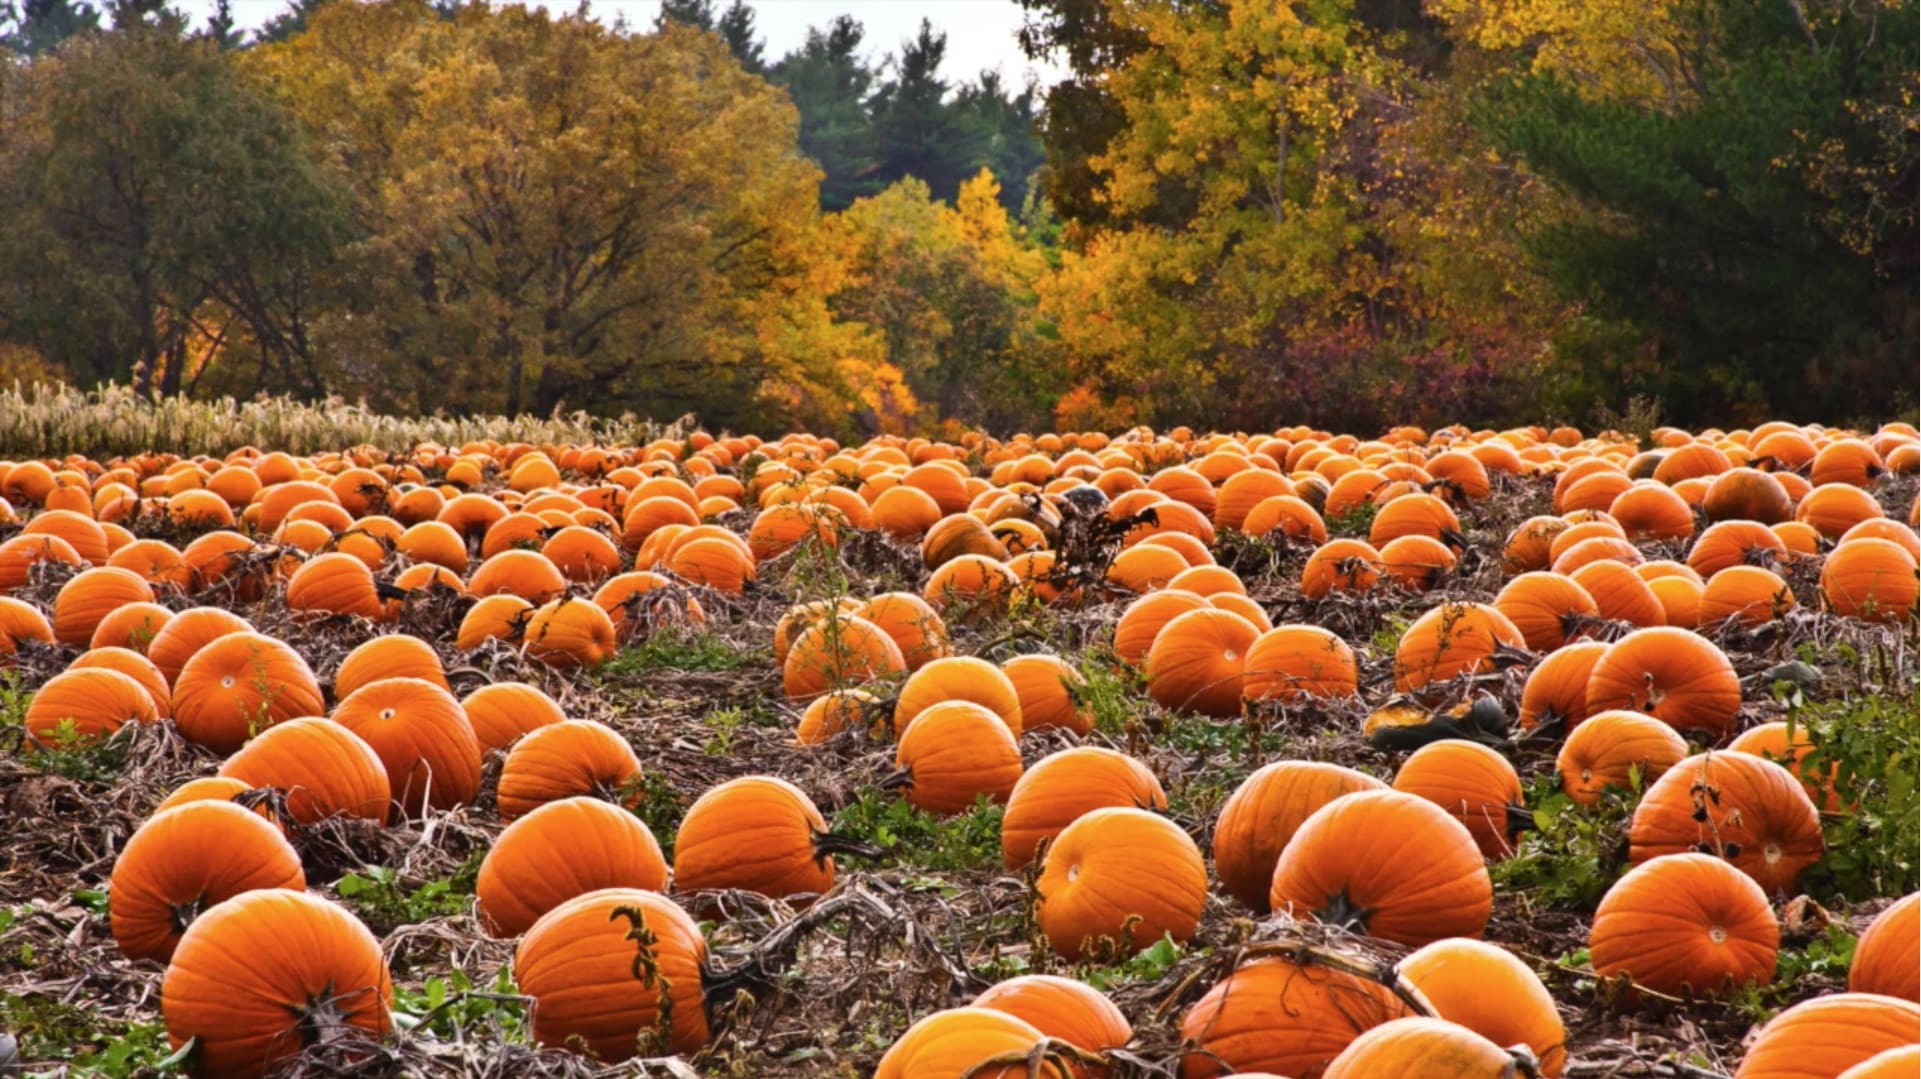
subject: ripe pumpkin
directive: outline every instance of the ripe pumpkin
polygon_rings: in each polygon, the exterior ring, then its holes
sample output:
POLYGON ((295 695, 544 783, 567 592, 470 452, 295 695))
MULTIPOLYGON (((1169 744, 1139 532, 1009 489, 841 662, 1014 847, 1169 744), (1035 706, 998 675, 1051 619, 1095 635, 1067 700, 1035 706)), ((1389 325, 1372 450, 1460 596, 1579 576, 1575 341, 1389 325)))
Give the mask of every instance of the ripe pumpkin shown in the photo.
POLYGON ((1781 539, 1765 524, 1748 520, 1730 520, 1711 525, 1698 536, 1689 551, 1686 563, 1705 579, 1730 566, 1744 564, 1770 568, 1785 558, 1786 549, 1781 539))
POLYGON ((362 687, 340 702, 330 717, 366 742, 383 763, 393 797, 405 815, 418 816, 426 805, 443 811, 474 800, 480 784, 481 755, 474 733, 458 701, 446 690, 422 679, 401 677, 378 680, 362 687))
POLYGON ((1358 691, 1359 665, 1352 649, 1338 636, 1320 626, 1293 624, 1270 629, 1257 637, 1247 651, 1242 690, 1248 700, 1297 701, 1303 697, 1324 699, 1350 697, 1358 691))
POLYGON ((637 1055, 691 1054, 707 1041, 709 1029, 702 997, 706 945, 695 922, 668 898, 653 892, 627 888, 604 888, 577 896, 544 913, 521 938, 512 964, 519 991, 532 999, 533 1038, 542 1046, 590 1051, 605 1064, 618 1064, 637 1055))
POLYGON ((1591 713, 1619 709, 1639 711, 1658 718, 1679 730, 1703 729, 1720 738, 1731 735, 1741 701, 1741 685, 1727 656, 1709 640, 1677 627, 1653 627, 1636 630, 1614 643, 1599 659, 1590 677, 1587 704, 1591 713))
POLYGON ((1363 773, 1337 765, 1306 761, 1280 761, 1263 766, 1247 777, 1222 806, 1213 831, 1213 853, 1217 873, 1225 889, 1244 905, 1260 914, 1267 913, 1275 864, 1303 822, 1332 800, 1357 791, 1387 789, 1385 784, 1363 773))
POLYGON ((556 566, 539 552, 516 548, 501 551, 488 557, 474 572, 468 583, 469 593, 478 597, 501 595, 517 596, 531 605, 543 604, 566 593, 567 581, 556 566))
POLYGON ((1514 574, 1544 570, 1552 563, 1551 545, 1555 537, 1572 526, 1572 522, 1558 516, 1536 516, 1523 521, 1505 539, 1502 549, 1502 563, 1505 573, 1514 574))
POLYGON ((1587 688, 1593 667, 1609 646, 1606 642, 1582 640, 1568 644, 1552 652, 1530 672, 1524 686, 1520 704, 1519 725, 1524 732, 1540 730, 1561 734, 1574 729, 1588 717, 1587 688))
POLYGON ((1769 570, 1752 566, 1732 566, 1718 572, 1706 583, 1697 612, 1697 627, 1704 630, 1723 625, 1732 619, 1747 627, 1754 627, 1778 620, 1797 605, 1793 590, 1780 576, 1769 570))
POLYGON ((475 884, 477 917, 488 934, 497 938, 519 936, 549 911, 580 895, 608 887, 665 891, 668 869, 658 843, 644 823, 624 809, 593 798, 573 797, 546 803, 509 824, 495 840, 481 864, 475 884))
POLYGON ((1827 1079, 1888 1050, 1904 1049, 1917 1043, 1917 1026, 1921 1026, 1921 1006, 1893 997, 1850 992, 1815 997, 1780 1012, 1763 1027, 1736 1070, 1734 1079, 1827 1079))
POLYGON ((1565 1029, 1553 998, 1534 971, 1503 947, 1472 939, 1452 938, 1429 944, 1401 960, 1395 972, 1432 1005, 1439 1018, 1464 1026, 1498 1046, 1525 1045, 1534 1053, 1541 1075, 1552 1079, 1562 1074, 1566 1064, 1565 1029))
POLYGON ((315 716, 305 716, 279 723, 258 735, 227 759, 219 773, 255 788, 275 787, 284 793, 289 816, 296 822, 307 826, 332 816, 345 815, 386 825, 391 812, 392 793, 385 766, 371 746, 341 724, 315 716))
POLYGON ((193 1038, 199 1041, 197 1073, 221 1079, 250 1079, 275 1073, 327 1031, 346 1025, 378 1038, 390 1030, 393 990, 379 942, 356 917, 329 901, 304 892, 277 888, 248 891, 217 905, 196 919, 179 941, 161 987, 161 1011, 171 1045, 177 1050, 193 1038))
POLYGON ((124 605, 152 602, 155 598, 150 584, 137 574, 119 567, 99 566, 82 571, 63 584, 55 597, 52 624, 55 639, 70 647, 85 648, 101 623, 116 609, 124 605))
POLYGON ((334 676, 333 691, 336 699, 343 699, 370 682, 389 677, 413 677, 432 682, 444 689, 450 689, 439 657, 431 645, 417 637, 405 634, 391 634, 372 638, 357 647, 343 659, 334 676))
POLYGON ((1597 909, 1590 931, 1590 949, 1595 969, 1607 978, 1625 973, 1637 985, 1662 993, 1720 994, 1729 985, 1768 981, 1775 972, 1780 930, 1766 896, 1754 881, 1722 860, 1706 854, 1691 852, 1656 857, 1634 867, 1610 888, 1597 909))
POLYGON ((1041 842, 1051 841, 1070 823, 1094 809, 1113 807, 1166 809, 1167 798, 1155 776, 1140 762, 1116 751, 1094 746, 1076 746, 1047 756, 1025 772, 1011 791, 1001 826, 1001 843, 1005 867, 1017 870, 1032 861, 1041 842))
POLYGON ((1914 945, 1919 933, 1917 927, 1921 920, 1921 893, 1910 893, 1878 914, 1859 937, 1849 970, 1848 987, 1852 992, 1875 993, 1921 1002, 1921 960, 1914 945))
POLYGON ((1815 749, 1815 744, 1805 725, 1794 725, 1790 734, 1790 724, 1783 720, 1748 728, 1728 744, 1727 750, 1751 754, 1779 763, 1797 776, 1810 797, 1822 811, 1838 813, 1849 809, 1837 792, 1836 784, 1840 777, 1838 762, 1830 764, 1825 775, 1815 772, 1812 765, 1803 767, 1802 760, 1815 749))
POLYGON ((87 650, 69 666, 68 670, 102 669, 115 670, 132 678, 147 691, 154 704, 156 716, 160 719, 169 718, 171 702, 170 689, 163 674, 146 657, 130 649, 114 647, 99 647, 87 650))
POLYGON ((112 935, 127 958, 168 962, 188 926, 203 910, 241 893, 262 888, 305 889, 306 883, 298 855, 278 828, 254 813, 228 801, 196 800, 157 813, 132 834, 115 862, 110 881, 112 935))
POLYGON ((1635 567, 1618 561, 1603 560, 1587 564, 1572 572, 1570 579, 1592 597, 1601 618, 1638 627, 1660 626, 1667 623, 1666 609, 1647 581, 1642 578, 1635 567))
POLYGON ((352 615, 380 622, 392 621, 398 615, 398 601, 385 598, 379 586, 365 563, 349 554, 331 552, 317 555, 299 567, 288 580, 285 599, 289 610, 310 615, 352 615))
POLYGON ((1527 647, 1538 652, 1552 652, 1583 632, 1591 620, 1600 618, 1600 612, 1593 597, 1580 585, 1566 575, 1546 572, 1530 572, 1514 577, 1501 590, 1494 601, 1494 607, 1509 619, 1521 633, 1527 647))
POLYGON ((909 592, 890 592, 874 596, 864 604, 854 607, 850 612, 872 623, 894 641, 901 653, 906 671, 916 671, 929 662, 951 655, 952 648, 945 625, 939 613, 921 597, 909 592))
POLYGON ((1181 590, 1166 589, 1145 595, 1129 604, 1123 611, 1115 626, 1112 648, 1116 656, 1124 663, 1137 667, 1143 664, 1161 630, 1176 617, 1192 611, 1208 609, 1212 606, 1205 597, 1181 590))
POLYGON ((1842 1072, 1837 1079, 1905 1079, 1921 1073, 1921 1045, 1912 1045, 1886 1050, 1842 1072))
POLYGON ((514 645, 521 640, 527 623, 536 609, 531 602, 519 596, 505 593, 482 597, 467 610, 457 630, 455 647, 462 652, 471 652, 481 647, 489 640, 500 640, 514 645))
POLYGON ((1165 709, 1191 711, 1215 718, 1240 714, 1246 656, 1260 631, 1245 619, 1229 611, 1209 607, 1179 614, 1162 627, 1148 653, 1144 666, 1150 696, 1165 709))
POLYGON ((1828 540, 1837 540, 1851 528, 1864 521, 1880 518, 1885 514, 1873 496, 1861 488, 1846 484, 1817 485, 1796 507, 1795 520, 1811 525, 1828 540))
POLYGON ((1063 1041, 1088 1054, 1098 1054, 1124 1046, 1134 1037, 1131 1026, 1118 1007, 1104 995, 1081 981, 1052 975, 1034 974, 1014 977, 993 985, 976 997, 971 1006, 1003 1012, 1027 1022, 1044 1036, 1063 1041))
POLYGON ((33 566, 41 562, 57 563, 77 567, 85 564, 71 544, 56 536, 19 534, 0 543, 0 593, 14 592, 27 584, 33 566))
POLYGON ((1484 856, 1497 859, 1510 854, 1518 831, 1532 825, 1532 818, 1524 806, 1521 781, 1512 764, 1500 754, 1480 744, 1455 738, 1427 744, 1411 754, 1396 773, 1392 789, 1424 798, 1442 808, 1466 827, 1484 856))
POLYGON ((1720 474, 1710 483, 1701 508, 1708 521, 1746 520, 1771 525, 1792 519, 1793 505, 1787 491, 1773 475, 1751 468, 1736 468, 1720 474))
MULTIPOLYGON (((50 644, 54 641, 52 627, 36 607, 12 597, 0 595, 0 659, 13 655, 21 642, 30 640, 50 644)), ((137 604, 129 607, 136 609, 149 605, 137 604)))
POLYGON ((1921 598, 1921 577, 1917 577, 1917 562, 1906 550, 1892 541, 1870 537, 1851 540, 1838 546, 1823 562, 1820 580, 1823 597, 1830 611, 1842 616, 1880 622, 1912 621, 1916 618, 1917 600, 1921 598))
POLYGON ((1518 1074, 1533 1074, 1531 1054, 1505 1049, 1471 1029, 1446 1020, 1424 1017, 1408 1017, 1382 1024, 1360 1035, 1329 1064, 1323 1079, 1366 1079, 1390 1075, 1405 1079, 1507 1079, 1518 1074))
POLYGON ((224 754, 231 754, 260 730, 295 717, 321 714, 326 708, 318 682, 305 660, 283 641, 254 632, 237 632, 218 637, 195 652, 182 669, 174 687, 174 719, 185 739, 224 754))
POLYGON ((881 702, 873 694, 858 690, 842 690, 817 697, 807 705, 796 728, 796 742, 804 747, 816 745, 851 729, 865 727, 871 732, 879 732, 878 718, 884 714, 881 702))
MULTIPOLYGON (((236 779, 217 776, 209 777, 202 776, 188 781, 182 784, 155 806, 152 815, 156 816, 167 810, 196 801, 219 801, 228 802, 255 789, 248 784, 236 779)), ((274 821, 270 807, 264 804, 257 809, 257 813, 269 821, 274 821)))
POLYGON ((163 624, 145 651, 169 682, 177 688, 179 676, 186 663, 202 648, 216 639, 236 632, 249 632, 254 628, 246 620, 222 608, 212 607, 196 607, 180 612, 163 624))
POLYGON ((549 802, 576 796, 592 796, 613 801, 641 778, 642 770, 638 757, 626 741, 605 724, 584 720, 566 720, 541 726, 521 738, 507 754, 499 778, 497 801, 501 818, 512 821, 549 802))
POLYGON ((851 685, 880 679, 905 671, 905 662, 895 641, 876 625, 858 616, 842 614, 820 620, 802 633, 791 648, 783 666, 783 690, 791 700, 809 700, 824 693, 851 685))
POLYGON ((1606 789, 1631 790, 1650 784, 1688 756, 1688 745, 1671 726, 1644 714, 1620 709, 1592 714, 1569 734, 1555 762, 1562 779, 1562 789, 1577 803, 1590 807, 1598 805, 1606 789))
POLYGON ((1166 936, 1183 944, 1195 931, 1206 901, 1207 877, 1204 861, 1192 838, 1166 818, 1137 808, 1111 807, 1086 812, 1064 828, 1045 851, 1037 884, 1037 923, 1056 953, 1069 958, 1135 954, 1166 936))
POLYGON ((615 626, 605 611, 593 602, 575 597, 563 597, 539 607, 530 617, 524 635, 528 654, 560 669, 598 666, 613 657, 617 650, 615 626))
POLYGON ((967 1076, 973 1079, 1067 1079, 1069 1072, 1058 1060, 1046 1059, 1037 1070, 1031 1069, 1026 1059, 1045 1036, 1038 1029, 1008 1012, 980 1007, 959 1007, 933 1013, 914 1023, 883 1055, 873 1079, 918 1079, 935 1076, 967 1076), (1003 1056, 1021 1060, 996 1067, 986 1063, 1003 1056))
POLYGON ((924 710, 900 736, 895 759, 906 800, 916 807, 940 815, 952 815, 969 809, 982 794, 1004 804, 1024 771, 1020 754, 1012 734, 1003 719, 977 703, 956 700, 940 702, 924 710))
POLYGON ((1181 1062, 1182 1079, 1200 1079, 1261 1071, 1304 1079, 1315 1079, 1353 1040, 1369 1029, 1407 1014, 1404 1003, 1381 983, 1309 961, 1282 956, 1248 961, 1216 985, 1187 1011, 1181 1025, 1182 1042, 1189 1047, 1181 1062))
POLYGON ((517 682, 500 682, 476 689, 463 700, 462 704, 482 753, 508 749, 524 735, 543 726, 564 721, 567 717, 558 705, 546 693, 534 686, 517 682))
POLYGON ((972 657, 944 657, 929 662, 909 676, 902 688, 895 706, 893 718, 896 737, 901 736, 916 718, 933 705, 949 701, 970 701, 986 708, 1000 717, 1016 739, 1024 728, 1019 694, 1011 680, 1001 670, 985 660, 972 657))
MULTIPOLYGON (((153 639, 174 615, 173 611, 156 603, 132 603, 117 608, 99 624, 89 641, 89 649, 112 646, 128 648, 145 656, 153 639)), ((9 621, 3 610, 10 604, 21 602, 0 596, 0 651, 8 650, 9 621)), ((52 641, 51 631, 49 626, 47 633, 35 639, 52 641)), ((47 626, 44 617, 36 613, 42 626, 47 626)))
POLYGON ((1722 857, 1755 880, 1767 894, 1792 893, 1801 872, 1820 859, 1825 849, 1818 814, 1801 783, 1782 765, 1745 753, 1711 751, 1684 759, 1654 782, 1635 810, 1629 830, 1630 860, 1636 864, 1666 854, 1695 851, 1722 857))
POLYGON ((1020 580, 1004 562, 987 555, 965 554, 946 562, 931 574, 923 589, 922 597, 942 612, 955 612, 966 622, 997 615, 1003 612, 1009 599, 1019 590, 1020 580))
POLYGON ((1091 711, 1080 703, 1079 692, 1087 683, 1078 670, 1059 657, 1051 654, 1028 654, 1010 658, 1001 665, 1001 672, 1014 686, 1019 703, 1023 730, 1063 729, 1083 736, 1093 729, 1094 717, 1091 711))
POLYGON ((1303 564, 1301 586, 1302 595, 1309 599, 1323 599, 1334 592, 1365 592, 1378 583, 1383 571, 1381 554, 1374 547, 1362 541, 1351 539, 1335 539, 1318 546, 1303 564))
POLYGON ((1394 658, 1395 685, 1398 692, 1413 692, 1439 682, 1495 669, 1502 647, 1520 649, 1526 643, 1518 627, 1496 608, 1480 603, 1449 603, 1433 608, 1418 618, 1401 637, 1394 658))
POLYGON ((820 895, 832 887, 836 873, 833 838, 819 810, 803 791, 786 780, 764 775, 734 778, 707 790, 688 808, 675 839, 674 873, 675 889, 680 892, 739 889, 779 899, 801 894, 820 895))

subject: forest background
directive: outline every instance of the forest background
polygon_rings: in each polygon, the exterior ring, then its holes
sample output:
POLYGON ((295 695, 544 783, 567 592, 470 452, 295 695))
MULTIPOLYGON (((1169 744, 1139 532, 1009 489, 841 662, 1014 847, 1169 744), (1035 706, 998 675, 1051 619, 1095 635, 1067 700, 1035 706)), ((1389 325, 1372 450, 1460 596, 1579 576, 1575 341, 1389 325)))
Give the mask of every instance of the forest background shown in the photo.
POLYGON ((744 4, 670 0, 651 27, 442 0, 299 0, 254 35, 238 34, 227 6, 198 26, 157 0, 8 0, 0 5, 0 381, 129 382, 143 395, 345 397, 400 414, 586 410, 670 418, 690 411, 715 428, 857 433, 1177 424, 1264 429, 1284 420, 1372 434, 1396 423, 1606 421, 1637 401, 1674 423, 1738 424, 1764 417, 1841 422, 1912 411, 1917 397, 1917 0, 1025 0, 1024 50, 1065 64, 1070 77, 1047 90, 943 70, 944 35, 931 25, 877 61, 854 18, 834 19, 787 56, 768 57, 744 4))

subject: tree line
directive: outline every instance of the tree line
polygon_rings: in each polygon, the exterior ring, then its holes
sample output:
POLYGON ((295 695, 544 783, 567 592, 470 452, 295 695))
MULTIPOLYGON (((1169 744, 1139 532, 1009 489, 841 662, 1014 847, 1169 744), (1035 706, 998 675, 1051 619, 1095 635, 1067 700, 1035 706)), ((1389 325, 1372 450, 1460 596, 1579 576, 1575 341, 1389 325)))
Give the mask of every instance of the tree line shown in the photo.
POLYGON ((1585 420, 1636 397, 1658 398, 1669 420, 1727 424, 1765 416, 1840 421, 1913 406, 1916 394, 1915 0, 1682 0, 1653 10, 1624 0, 1025 0, 1027 52, 1064 60, 1072 77, 1047 91, 943 75, 945 37, 930 25, 877 61, 858 21, 842 16, 771 60, 742 1, 669 0, 648 28, 453 0, 299 0, 251 37, 237 33, 226 5, 195 27, 159 0, 8 0, 0 6, 0 360, 0 376, 129 382, 147 395, 346 395, 395 412, 694 411, 716 426, 859 432, 973 423, 998 429, 1185 422, 1265 428, 1284 418, 1362 429, 1398 422, 1585 420))

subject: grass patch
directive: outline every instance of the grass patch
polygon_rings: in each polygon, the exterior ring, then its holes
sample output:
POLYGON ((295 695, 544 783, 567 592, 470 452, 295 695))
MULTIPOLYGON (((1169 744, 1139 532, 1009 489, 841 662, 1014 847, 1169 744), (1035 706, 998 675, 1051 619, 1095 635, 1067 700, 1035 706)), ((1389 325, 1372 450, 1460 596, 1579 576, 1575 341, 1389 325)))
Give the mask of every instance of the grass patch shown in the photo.
POLYGON ((1921 888, 1921 767, 1921 729, 1916 726, 1913 699, 1881 694, 1831 701, 1802 703, 1788 712, 1789 723, 1805 727, 1815 746, 1800 762, 1800 772, 1820 785, 1832 771, 1835 792, 1849 811, 1822 817, 1827 853, 1803 878, 1802 890, 1814 896, 1837 896, 1853 901, 1879 896, 1906 894, 1921 888))
POLYGON ((1609 788, 1593 810, 1579 805, 1562 790, 1558 772, 1538 776, 1525 791, 1525 804, 1532 807, 1535 829, 1523 833, 1514 855, 1489 866, 1497 889, 1527 895, 1542 906, 1563 909, 1591 910, 1625 868, 1627 823, 1643 787, 1637 771, 1630 791, 1609 788))
POLYGON ((1000 827, 1003 809, 983 795, 966 811, 948 818, 926 812, 886 792, 869 790, 840 810, 833 818, 834 834, 874 844, 886 850, 891 864, 930 870, 982 868, 1001 865, 1000 827))
POLYGON ((483 853, 478 852, 448 877, 430 880, 411 888, 400 879, 398 872, 390 867, 374 866, 346 874, 335 882, 334 889, 343 901, 372 924, 393 927, 466 912, 472 904, 475 883, 483 853))
POLYGON ((599 669, 602 679, 632 677, 664 670, 704 672, 728 672, 738 670, 758 658, 757 651, 744 651, 734 644, 710 633, 677 633, 669 631, 656 634, 624 649, 599 669))
POLYGON ((13 994, 0 994, 0 1027, 19 1039, 20 1060, 31 1064, 63 1064, 71 1074, 116 1079, 137 1075, 182 1074, 184 1062, 174 1059, 163 1023, 141 1022, 119 1027, 104 1023, 97 1010, 42 998, 13 994))

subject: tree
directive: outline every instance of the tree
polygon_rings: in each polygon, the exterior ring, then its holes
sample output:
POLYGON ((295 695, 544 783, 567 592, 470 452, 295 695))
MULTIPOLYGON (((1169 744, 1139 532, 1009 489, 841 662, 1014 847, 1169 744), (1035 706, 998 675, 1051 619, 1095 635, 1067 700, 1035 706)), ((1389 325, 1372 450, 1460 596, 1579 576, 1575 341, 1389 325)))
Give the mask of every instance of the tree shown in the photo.
POLYGON ((1018 213, 1027 205, 1030 181, 1043 164, 1044 150, 1037 134, 1037 87, 1031 83, 1010 96, 997 72, 982 72, 975 82, 964 86, 956 93, 954 108, 971 128, 983 132, 986 140, 980 164, 996 177, 1002 177, 1000 201, 1009 212, 1018 213))
POLYGON ((1096 225, 1108 221, 1107 210, 1098 195, 1101 181, 1094 164, 1125 126, 1125 114, 1106 84, 1107 77, 1150 46, 1147 37, 1124 19, 1114 18, 1112 0, 1018 0, 1027 16, 1019 36, 1023 50, 1032 60, 1063 59, 1073 75, 1050 89, 1039 121, 1045 150, 1045 194, 1058 211, 1071 220, 1096 225))
POLYGON ((957 195, 961 182, 989 160, 991 135, 977 114, 964 110, 948 100, 950 86, 938 75, 946 50, 946 35, 935 31, 929 21, 923 18, 915 39, 903 42, 890 79, 882 83, 870 104, 877 157, 876 180, 885 184, 910 176, 923 180, 937 199, 950 200, 957 195))
POLYGON ((729 6, 719 17, 714 28, 744 70, 757 75, 765 75, 764 44, 756 38, 755 12, 742 0, 732 0, 729 6))
POLYGON ((254 42, 260 44, 284 41, 305 30, 311 17, 331 0, 287 0, 286 7, 266 21, 255 33, 254 42))
POLYGON ((846 209, 855 199, 879 189, 875 176, 877 153, 866 104, 876 74, 858 53, 865 33, 860 23, 845 15, 835 18, 825 30, 811 27, 803 47, 783 58, 770 73, 770 81, 786 89, 799 114, 799 147, 825 173, 820 186, 820 206, 832 210, 846 209))
POLYGON ((265 312, 219 310, 221 297, 276 293, 289 276, 328 256, 344 225, 343 207, 316 171, 289 117, 246 85, 215 45, 134 21, 129 27, 82 37, 26 68, 0 68, 0 97, 23 105, 0 116, 0 258, 13 270, 0 281, 0 336, 27 343, 86 382, 116 377, 161 394, 179 394, 207 357, 194 343, 222 338, 228 320, 265 319, 265 312))
POLYGON ((0 49, 31 57, 50 52, 72 37, 100 29, 101 14, 93 5, 80 0, 5 0, 0 6, 0 49))
POLYGON ((661 7, 655 18, 655 30, 660 31, 672 26, 690 26, 701 31, 714 31, 716 24, 716 0, 662 0, 661 7))

